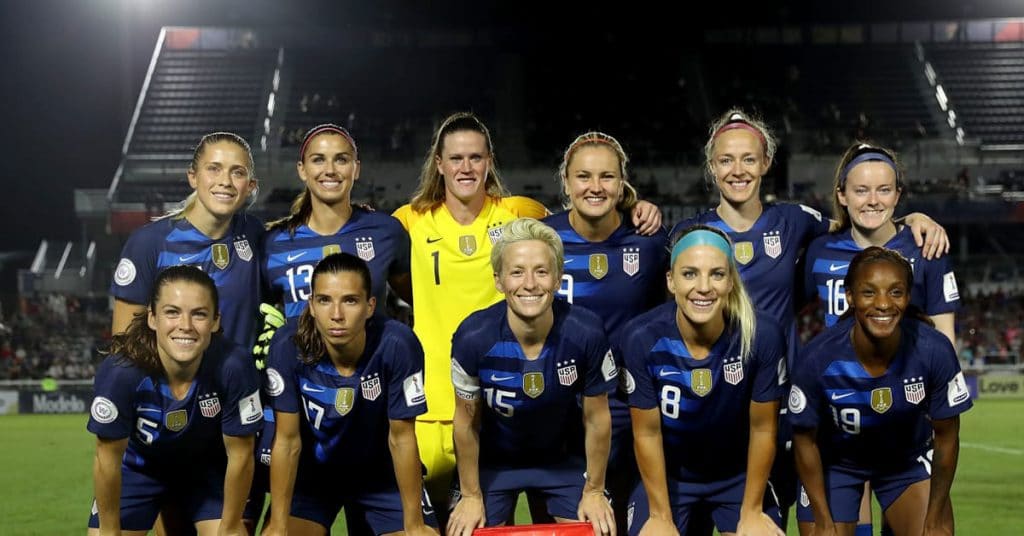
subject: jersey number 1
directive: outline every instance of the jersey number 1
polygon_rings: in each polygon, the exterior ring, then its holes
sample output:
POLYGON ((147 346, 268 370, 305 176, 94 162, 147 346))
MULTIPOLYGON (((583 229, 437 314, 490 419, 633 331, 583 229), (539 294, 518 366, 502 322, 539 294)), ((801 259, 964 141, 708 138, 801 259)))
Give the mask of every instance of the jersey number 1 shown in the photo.
POLYGON ((431 255, 434 261, 433 266, 435 285, 440 285, 439 268, 439 251, 434 251, 431 255))

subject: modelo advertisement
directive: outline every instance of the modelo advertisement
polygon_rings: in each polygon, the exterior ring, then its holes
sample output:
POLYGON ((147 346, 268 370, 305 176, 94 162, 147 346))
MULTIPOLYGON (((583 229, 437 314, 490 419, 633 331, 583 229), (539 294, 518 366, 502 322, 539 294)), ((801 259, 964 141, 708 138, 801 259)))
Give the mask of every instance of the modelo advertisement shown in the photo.
POLYGON ((92 400, 92 391, 90 387, 74 388, 68 387, 56 391, 26 390, 20 391, 19 397, 20 413, 45 414, 87 413, 92 400))
POLYGON ((977 377, 977 385, 978 395, 980 399, 1003 398, 1024 398, 1024 375, 1014 374, 983 374, 977 377))

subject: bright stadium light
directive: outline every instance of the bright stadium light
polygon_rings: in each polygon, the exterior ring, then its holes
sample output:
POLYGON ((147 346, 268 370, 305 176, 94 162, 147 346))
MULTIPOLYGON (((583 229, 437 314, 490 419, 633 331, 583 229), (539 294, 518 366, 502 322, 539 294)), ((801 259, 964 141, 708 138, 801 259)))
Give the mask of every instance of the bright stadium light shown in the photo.
POLYGON ((936 91, 935 95, 940 107, 943 112, 947 111, 948 100, 944 90, 941 84, 936 85, 936 91))

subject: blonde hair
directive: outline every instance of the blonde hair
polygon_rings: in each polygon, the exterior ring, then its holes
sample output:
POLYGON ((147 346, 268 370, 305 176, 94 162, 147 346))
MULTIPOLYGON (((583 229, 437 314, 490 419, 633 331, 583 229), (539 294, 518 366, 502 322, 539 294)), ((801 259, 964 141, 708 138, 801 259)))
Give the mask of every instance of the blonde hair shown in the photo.
MULTIPOLYGON (((213 132, 203 136, 194 149, 193 155, 188 168, 189 172, 194 173, 198 170, 199 163, 207 147, 223 141, 234 143, 244 150, 247 157, 250 175, 250 181, 256 181, 254 160, 250 146, 241 136, 230 132, 213 132)), ((182 219, 190 212, 197 202, 197 194, 194 190, 173 209, 162 215, 152 218, 153 221, 170 218, 175 219, 182 219)), ((260 190, 257 182, 255 187, 251 190, 247 202, 246 208, 251 207, 256 201, 260 190)))
POLYGON ((571 210, 572 204, 564 192, 564 186, 567 180, 567 171, 572 158, 579 149, 586 147, 604 146, 610 148, 618 159, 620 175, 623 185, 623 193, 616 205, 616 209, 622 212, 630 212, 638 202, 638 193, 629 181, 627 170, 629 159, 622 146, 613 136, 597 131, 592 131, 579 135, 565 150, 562 161, 559 166, 557 174, 563 186, 563 207, 571 210))
POLYGON ((445 188, 444 179, 438 168, 437 161, 441 158, 445 139, 450 134, 463 131, 476 132, 484 137, 489 160, 485 181, 486 194, 495 198, 507 197, 509 193, 503 184, 496 166, 496 158, 490 133, 487 128, 477 116, 469 112, 459 112, 449 116, 443 121, 435 134, 430 148, 422 166, 418 185, 410 202, 411 208, 417 212, 428 212, 445 201, 445 188))
POLYGON ((531 218, 518 218, 501 227, 501 236, 494 245, 491 252, 491 263, 494 273, 500 274, 503 266, 503 253, 507 246, 517 242, 533 240, 537 240, 546 244, 552 255, 553 269, 560 279, 563 270, 564 262, 564 247, 561 239, 555 230, 538 220, 531 218))
POLYGON ((833 219, 839 223, 831 232, 835 233, 851 228, 852 224, 847 207, 840 203, 839 194, 845 187, 846 177, 850 170, 845 169, 853 159, 863 154, 874 153, 889 159, 893 165, 895 176, 895 187, 898 192, 904 192, 904 179, 903 166, 896 153, 889 149, 867 141, 856 141, 843 154, 838 163, 834 174, 832 208, 833 219))
MULTIPOLYGON (((734 255, 728 253, 729 276, 732 288, 726 299, 723 313, 731 326, 740 333, 741 349, 741 355, 745 363, 752 351, 756 327, 756 313, 748 293, 740 276, 734 255)), ((671 241, 672 248, 689 233, 700 230, 711 232, 723 238, 731 251, 733 251, 733 243, 725 233, 716 228, 698 224, 687 228, 677 233, 671 241)), ((669 270, 674 270, 674 264, 669 270)))
POLYGON ((705 174, 713 184, 714 178, 712 170, 714 146, 717 138, 722 128, 732 123, 740 123, 750 127, 760 134, 760 139, 764 155, 769 162, 773 161, 777 148, 777 140, 769 127, 761 118, 752 116, 748 114, 740 108, 733 107, 720 116, 709 128, 709 136, 704 148, 705 166, 705 174))

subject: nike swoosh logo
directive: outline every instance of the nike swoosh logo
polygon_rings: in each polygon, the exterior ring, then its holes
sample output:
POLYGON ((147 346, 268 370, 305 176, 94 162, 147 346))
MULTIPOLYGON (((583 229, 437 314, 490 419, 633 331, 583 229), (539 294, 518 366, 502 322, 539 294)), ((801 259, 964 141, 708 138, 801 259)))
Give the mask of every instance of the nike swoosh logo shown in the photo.
POLYGON ((443 237, 437 238, 432 238, 428 237, 426 240, 428 244, 431 244, 439 241, 443 239, 443 237))
POLYGON ((490 379, 493 382, 499 382, 512 380, 516 376, 500 377, 496 375, 492 375, 490 379))
POLYGON ((189 262, 197 257, 198 257, 203 254, 201 253, 191 255, 187 256, 179 256, 179 262, 184 263, 189 262))
POLYGON ((305 255, 307 253, 304 251, 294 255, 288 255, 287 258, 287 262, 291 262, 305 255))
POLYGON ((832 393, 831 398, 832 401, 835 401, 852 396, 857 393, 855 392, 850 392, 841 394, 836 393, 832 393))
POLYGON ((664 377, 668 376, 681 374, 682 373, 679 371, 663 370, 660 371, 659 372, 659 377, 664 377))
POLYGON ((567 258, 566 260, 565 258, 564 264, 568 264, 572 262, 576 259, 571 258, 567 258))
POLYGON ((850 264, 842 264, 840 265, 830 264, 829 270, 833 272, 843 269, 847 268, 850 264))
POLYGON ((319 393, 324 392, 324 389, 319 388, 315 388, 304 382, 302 385, 302 390, 306 392, 315 393, 319 393))

